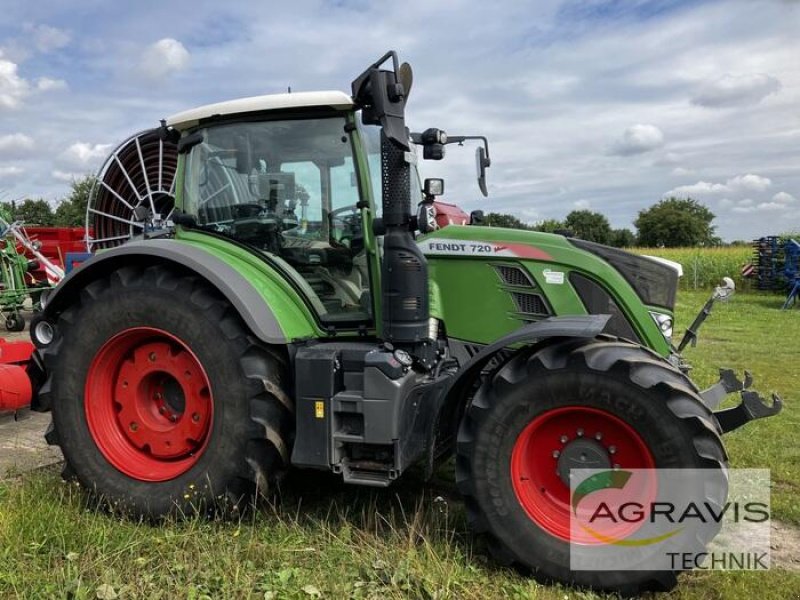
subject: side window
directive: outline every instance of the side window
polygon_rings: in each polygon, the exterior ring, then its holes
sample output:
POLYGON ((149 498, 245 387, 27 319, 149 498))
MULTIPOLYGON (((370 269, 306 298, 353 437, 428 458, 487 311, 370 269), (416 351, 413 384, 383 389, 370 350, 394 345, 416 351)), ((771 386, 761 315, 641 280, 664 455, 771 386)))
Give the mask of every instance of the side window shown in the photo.
POLYGON ((356 208, 360 199, 351 138, 346 133, 344 115, 330 117, 277 120, 258 120, 215 124, 201 130, 205 139, 190 150, 184 180, 184 210, 197 216, 199 223, 261 251, 280 256, 309 284, 305 291, 322 321, 348 323, 370 320, 372 307, 368 257, 365 250, 360 210, 356 208))

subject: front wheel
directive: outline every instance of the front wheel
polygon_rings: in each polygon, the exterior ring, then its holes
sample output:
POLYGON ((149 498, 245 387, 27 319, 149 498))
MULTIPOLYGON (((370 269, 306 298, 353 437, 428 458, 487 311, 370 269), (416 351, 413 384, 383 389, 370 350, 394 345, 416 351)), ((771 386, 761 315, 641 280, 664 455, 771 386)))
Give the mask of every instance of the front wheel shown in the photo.
MULTIPOLYGON (((646 549, 636 570, 621 570, 600 550, 601 544, 571 527, 570 468, 590 468, 613 472, 635 469, 709 469, 702 488, 703 499, 721 506, 727 497, 726 457, 713 416, 702 402, 690 381, 658 356, 641 347, 626 343, 601 339, 557 342, 534 352, 520 352, 482 384, 467 410, 458 435, 456 474, 473 529, 487 536, 490 550, 502 562, 519 566, 545 581, 556 581, 629 594, 673 588, 677 581, 675 572, 650 570, 646 549), (571 570, 571 552, 579 552, 584 564, 605 570, 571 570)), ((655 500, 658 486, 656 478, 637 480, 636 499, 644 503, 655 500)), ((715 525, 702 528, 683 550, 700 552, 720 528, 715 525)), ((619 540, 635 533, 637 526, 621 522, 609 539, 619 540)))
POLYGON ((59 316, 57 338, 40 350, 49 378, 42 391, 53 412, 53 430, 48 439, 60 445, 70 473, 110 507, 141 517, 155 518, 174 513, 185 514, 213 508, 229 510, 259 491, 263 492, 288 465, 292 407, 285 390, 288 383, 282 358, 275 350, 260 345, 247 330, 239 316, 221 296, 195 277, 174 273, 160 266, 142 270, 126 268, 85 287, 79 300, 59 316))

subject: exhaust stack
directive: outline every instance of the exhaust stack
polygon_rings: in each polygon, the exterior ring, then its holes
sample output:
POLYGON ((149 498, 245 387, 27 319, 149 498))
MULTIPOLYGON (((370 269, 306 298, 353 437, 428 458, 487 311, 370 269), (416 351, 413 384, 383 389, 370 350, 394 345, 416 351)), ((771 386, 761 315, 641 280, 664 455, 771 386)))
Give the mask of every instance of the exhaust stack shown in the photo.
POLYGON ((382 276, 382 338, 393 343, 415 345, 428 339, 429 319, 428 277, 426 259, 415 243, 410 227, 411 215, 411 195, 410 138, 404 119, 405 106, 413 79, 410 66, 406 63, 399 65, 397 54, 391 50, 369 67, 351 84, 354 102, 362 109, 362 122, 381 126, 382 189, 383 223, 385 230, 382 276), (392 71, 379 68, 391 59, 392 71))

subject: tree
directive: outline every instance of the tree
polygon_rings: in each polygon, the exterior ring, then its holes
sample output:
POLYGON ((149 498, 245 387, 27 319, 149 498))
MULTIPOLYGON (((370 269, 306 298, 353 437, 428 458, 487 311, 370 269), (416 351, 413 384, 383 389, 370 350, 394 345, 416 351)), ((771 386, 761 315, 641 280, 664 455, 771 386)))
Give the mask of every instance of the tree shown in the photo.
POLYGON ((92 176, 87 176, 80 179, 73 180, 71 184, 71 191, 65 198, 61 200, 56 209, 54 218, 57 225, 64 227, 72 227, 83 226, 85 223, 87 207, 92 188, 95 183, 95 178, 92 176))
POLYGON ((52 208, 46 200, 42 199, 27 199, 16 205, 14 212, 14 219, 23 221, 27 225, 53 226, 54 222, 54 216, 52 208))
POLYGON ((636 236, 630 229, 624 228, 622 229, 614 229, 611 234, 610 245, 619 248, 628 248, 636 245, 636 236))
POLYGON ((533 225, 532 229, 535 231, 549 233, 554 233, 566 230, 567 228, 563 222, 556 219, 548 219, 537 222, 533 225))
POLYGON ((498 213, 488 213, 485 218, 485 224, 489 226, 527 230, 531 227, 513 215, 498 213))
POLYGON ((715 227, 711 225, 715 215, 706 207, 700 203, 690 198, 682 199, 671 197, 660 201, 647 209, 640 211, 634 224, 638 231, 639 244, 643 246, 655 247, 662 246, 667 247, 694 246, 702 244, 712 245, 719 239, 714 236, 715 227))
POLYGON ((576 210, 569 213, 566 218, 564 224, 566 228, 574 232, 575 236, 583 240, 606 244, 610 243, 612 231, 609 223, 607 219, 604 215, 588 210, 576 210))

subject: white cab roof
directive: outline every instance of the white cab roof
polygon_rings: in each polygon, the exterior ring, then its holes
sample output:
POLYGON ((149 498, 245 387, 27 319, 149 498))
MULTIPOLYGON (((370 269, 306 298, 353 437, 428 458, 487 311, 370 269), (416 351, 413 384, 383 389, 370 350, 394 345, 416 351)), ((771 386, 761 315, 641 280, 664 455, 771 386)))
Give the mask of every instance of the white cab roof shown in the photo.
POLYGON ((195 108, 173 115, 167 119, 167 124, 180 130, 186 129, 195 125, 202 119, 218 116, 283 109, 317 107, 331 107, 337 109, 347 109, 353 107, 353 102, 350 96, 340 91, 320 91, 314 92, 284 93, 243 98, 211 104, 195 108))

